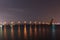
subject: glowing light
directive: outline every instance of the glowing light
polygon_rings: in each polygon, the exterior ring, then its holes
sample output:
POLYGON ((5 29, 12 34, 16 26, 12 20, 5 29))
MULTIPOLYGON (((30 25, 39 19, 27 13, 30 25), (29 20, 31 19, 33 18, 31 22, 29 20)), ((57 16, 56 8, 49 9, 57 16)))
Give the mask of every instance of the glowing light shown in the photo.
POLYGON ((11 22, 12 26, 11 24, 11 34, 12 40, 14 40, 14 30, 13 26, 14 22, 11 22))
POLYGON ((26 25, 24 25, 24 38, 27 39, 27 34, 26 25))
POLYGON ((38 23, 41 24, 41 22, 38 23))
POLYGON ((60 23, 51 23, 53 24, 60 25, 60 23))
POLYGON ((26 27, 24 27, 24 34, 26 38, 26 27))
POLYGON ((32 22, 33 21, 30 21, 30 25, 32 22))
POLYGON ((24 24, 26 24, 26 21, 24 21, 24 24))
POLYGON ((42 24, 45 24, 43 21, 42 24))
POLYGON ((26 25, 26 21, 24 21, 24 39, 26 40, 27 38, 27 34, 26 25))
POLYGON ((18 21, 18 24, 20 24, 20 21, 18 21))
POLYGON ((37 28, 35 26, 35 38, 37 35, 37 28))
POLYGON ((6 20, 4 23, 5 24, 7 24, 6 20))
POLYGON ((20 39, 20 21, 18 21, 18 36, 20 39))
POLYGON ((0 22, 1 25, 4 23, 0 22))
POLYGON ((0 24, 1 29, 2 28, 2 24, 0 24))
POLYGON ((32 27, 31 29, 32 26, 30 24, 30 35, 32 38, 32 27))
POLYGON ((38 23, 36 22, 35 20, 34 24, 38 23))
POLYGON ((14 38, 14 30, 12 26, 11 31, 11 36, 13 40, 14 38))
POLYGON ((13 20, 11 23, 12 24, 14 24, 13 20))

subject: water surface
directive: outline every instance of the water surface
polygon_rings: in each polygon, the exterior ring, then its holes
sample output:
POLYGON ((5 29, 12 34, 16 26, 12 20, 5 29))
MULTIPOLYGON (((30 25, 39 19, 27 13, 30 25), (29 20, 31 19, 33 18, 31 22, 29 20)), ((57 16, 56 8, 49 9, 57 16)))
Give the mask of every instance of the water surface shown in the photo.
POLYGON ((60 25, 45 25, 47 24, 43 25, 34 25, 36 24, 31 25, 27 24, 26 25, 20 24, 22 25, 11 25, 13 26, 10 25, 2 26, 2 29, 0 26, 0 39, 3 40, 60 40, 60 25))

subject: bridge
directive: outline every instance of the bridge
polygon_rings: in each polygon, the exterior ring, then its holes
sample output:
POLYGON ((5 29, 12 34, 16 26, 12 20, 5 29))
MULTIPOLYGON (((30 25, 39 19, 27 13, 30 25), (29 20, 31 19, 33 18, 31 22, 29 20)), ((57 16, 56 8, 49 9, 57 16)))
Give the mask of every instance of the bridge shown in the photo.
MULTIPOLYGON (((1 29, 0 34, 1 36, 3 31, 5 39, 7 39, 6 34, 7 36, 7 28, 8 26, 6 25, 9 25, 9 26, 11 30, 8 29, 11 33, 11 36, 13 40, 14 32, 14 28, 17 23, 18 36, 20 37, 20 32, 21 28, 20 30, 20 25, 22 25, 20 21, 19 21, 16 23, 12 22, 9 24, 6 22, 3 23, 5 24, 0 24, 0 31, 1 29)), ((46 25, 52 25, 53 27, 53 33, 54 31, 54 26, 52 22, 52 20, 50 23, 46 22, 48 23, 43 22, 39 22, 35 21, 34 22, 30 21, 28 25, 29 25, 28 28, 30 26, 30 30, 29 28, 30 32, 30 36, 32 34, 32 30, 31 27, 33 27, 32 25, 34 25, 34 29, 35 34, 36 36, 37 29, 37 25, 41 26, 39 25, 43 24, 42 25, 46 24, 44 25, 48 24, 46 25)), ((27 22, 25 20, 23 24, 24 26, 24 30, 23 28, 24 31, 24 35, 26 39, 27 32, 26 28, 27 30, 27 22)), ((40 30, 39 28, 38 30, 40 30)), ((44 29, 43 30, 44 32, 44 29)), ((47 30, 47 29, 46 28, 46 30, 47 30)))

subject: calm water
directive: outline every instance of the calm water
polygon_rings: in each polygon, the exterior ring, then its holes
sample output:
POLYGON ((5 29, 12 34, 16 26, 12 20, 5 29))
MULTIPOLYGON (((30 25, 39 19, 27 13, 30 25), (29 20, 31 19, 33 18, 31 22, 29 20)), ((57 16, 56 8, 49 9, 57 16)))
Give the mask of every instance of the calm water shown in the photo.
POLYGON ((6 27, 6 25, 1 28, 0 29, 1 30, 0 33, 0 40, 60 40, 60 26, 59 25, 55 26, 57 25, 33 25, 35 24, 31 25, 27 24, 28 25, 12 25, 14 26, 8 25, 6 27))

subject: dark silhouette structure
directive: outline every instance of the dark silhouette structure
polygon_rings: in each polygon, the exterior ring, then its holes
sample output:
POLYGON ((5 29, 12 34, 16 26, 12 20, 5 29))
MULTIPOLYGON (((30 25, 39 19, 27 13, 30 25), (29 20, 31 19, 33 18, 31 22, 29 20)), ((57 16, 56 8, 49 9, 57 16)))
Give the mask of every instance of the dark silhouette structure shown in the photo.
POLYGON ((52 25, 54 19, 52 18, 50 22, 50 25, 52 25))

